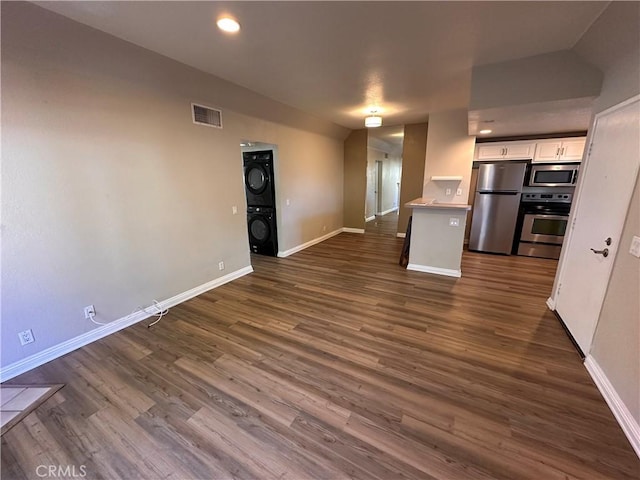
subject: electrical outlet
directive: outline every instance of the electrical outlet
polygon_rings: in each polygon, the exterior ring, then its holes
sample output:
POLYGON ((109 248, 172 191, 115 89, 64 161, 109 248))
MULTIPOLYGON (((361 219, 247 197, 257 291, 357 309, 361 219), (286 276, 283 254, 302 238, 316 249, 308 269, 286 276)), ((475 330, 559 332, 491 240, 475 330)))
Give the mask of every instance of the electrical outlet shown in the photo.
POLYGON ((25 346, 23 345, 29 344, 35 341, 32 330, 30 329, 18 333, 18 335, 21 345, 25 346))
POLYGON ((456 191, 456 196, 461 196, 463 194, 463 190, 460 188, 459 187, 456 191))
POLYGON ((447 196, 451 195, 452 191, 452 189, 451 188, 447 188, 446 190, 446 194, 447 196))
POLYGON ((224 262, 222 261, 220 262, 219 262, 218 266, 220 271, 224 270, 225 268, 224 262))
POLYGON ((633 236, 629 252, 630 254, 640 258, 640 237, 636 236, 633 236))
POLYGON ((449 220, 449 226, 456 227, 460 226, 459 225, 459 218, 451 217, 449 220))
POLYGON ((233 205, 235 206, 232 206, 232 214, 235 215, 239 212, 238 211, 237 206, 233 205))
POLYGON ((89 305, 84 308, 84 311, 85 319, 90 319, 94 317, 95 317, 96 314, 95 309, 93 305, 89 305))

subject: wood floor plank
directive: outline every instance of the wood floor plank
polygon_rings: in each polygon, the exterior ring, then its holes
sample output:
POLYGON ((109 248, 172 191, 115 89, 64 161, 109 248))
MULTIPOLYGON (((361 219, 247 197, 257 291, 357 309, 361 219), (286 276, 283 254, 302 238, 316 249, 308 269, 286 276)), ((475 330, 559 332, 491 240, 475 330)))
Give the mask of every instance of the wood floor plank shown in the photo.
POLYGON ((544 304, 552 287, 557 261, 464 252, 461 278, 457 279, 404 270, 397 264, 403 241, 394 235, 391 217, 384 216, 367 226, 376 233, 342 234, 286 258, 252 256, 254 272, 181 304, 150 329, 144 321, 17 377, 8 384, 61 383, 66 385, 2 438, 2 478, 38 478, 35 470, 40 463, 86 466, 88 478, 261 479, 265 478, 390 480, 524 479, 639 479, 640 463, 558 321, 544 304))

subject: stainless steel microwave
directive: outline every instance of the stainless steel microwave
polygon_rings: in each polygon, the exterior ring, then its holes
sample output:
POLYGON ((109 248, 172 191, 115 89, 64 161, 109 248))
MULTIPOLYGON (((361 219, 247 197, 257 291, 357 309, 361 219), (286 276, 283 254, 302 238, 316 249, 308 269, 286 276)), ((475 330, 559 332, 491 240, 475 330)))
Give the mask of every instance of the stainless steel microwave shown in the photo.
POLYGON ((575 186, 577 179, 580 165, 575 163, 569 164, 532 164, 530 173, 527 185, 537 187, 548 187, 571 186, 575 186))

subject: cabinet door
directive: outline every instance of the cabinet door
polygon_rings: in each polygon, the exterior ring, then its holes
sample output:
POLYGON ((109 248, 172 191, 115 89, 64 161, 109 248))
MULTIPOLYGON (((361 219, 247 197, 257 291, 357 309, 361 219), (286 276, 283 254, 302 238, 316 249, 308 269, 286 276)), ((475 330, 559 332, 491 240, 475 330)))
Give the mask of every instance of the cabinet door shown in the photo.
POLYGON ((507 159, 532 159, 534 155, 535 143, 519 143, 515 144, 506 144, 506 152, 504 158, 507 159))
POLYGON ((553 162, 558 160, 560 154, 562 142, 560 141, 553 141, 551 142, 541 142, 537 143, 535 155, 533 161, 536 162, 553 162))
POLYGON ((485 144, 479 144, 477 147, 477 159, 480 160, 503 159, 506 149, 505 145, 501 144, 492 144, 489 143, 485 144))
POLYGON ((572 162, 580 162, 582 159, 586 141, 585 137, 574 140, 566 140, 562 142, 561 151, 559 160, 563 161, 572 162))

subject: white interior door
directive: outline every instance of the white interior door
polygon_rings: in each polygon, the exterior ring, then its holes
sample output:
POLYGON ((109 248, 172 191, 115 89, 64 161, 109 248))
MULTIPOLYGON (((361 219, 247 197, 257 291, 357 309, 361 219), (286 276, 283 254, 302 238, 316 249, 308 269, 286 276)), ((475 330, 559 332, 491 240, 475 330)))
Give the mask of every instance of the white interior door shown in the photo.
POLYGON ((593 336, 604 298, 630 200, 636 180, 640 163, 640 96, 630 100, 597 115, 595 119, 590 139, 591 149, 581 170, 582 178, 573 212, 568 236, 564 247, 565 251, 558 269, 558 285, 555 297, 555 308, 585 355, 589 353, 593 336), (592 250, 601 251, 607 249, 607 256, 592 250), (605 241, 611 238, 610 245, 605 241))

